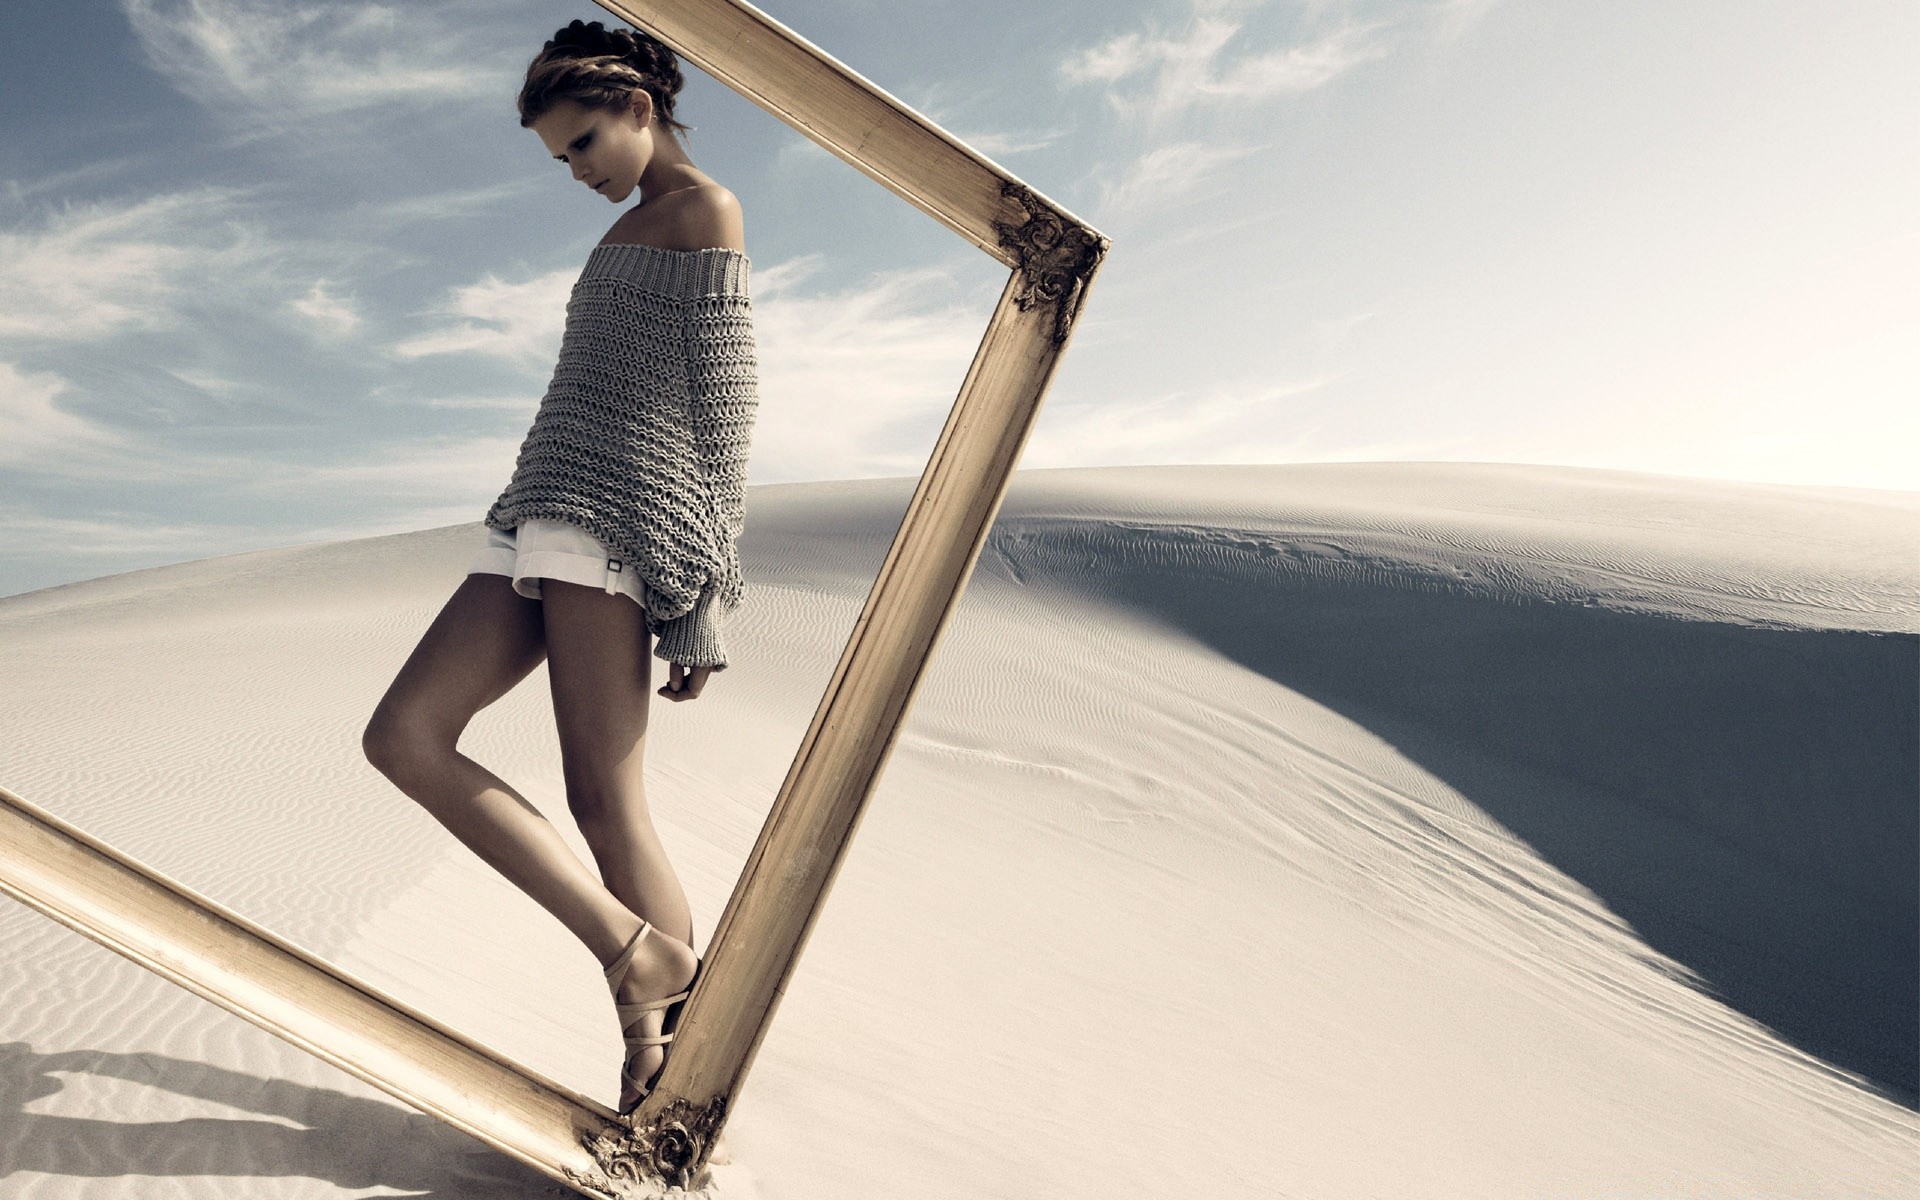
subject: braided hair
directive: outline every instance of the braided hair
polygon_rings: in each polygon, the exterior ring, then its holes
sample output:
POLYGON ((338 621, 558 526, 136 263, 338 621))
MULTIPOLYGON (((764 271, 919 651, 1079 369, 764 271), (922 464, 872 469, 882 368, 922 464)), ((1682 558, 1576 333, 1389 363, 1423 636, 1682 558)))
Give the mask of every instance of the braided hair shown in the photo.
POLYGON ((674 97, 684 84, 676 55, 669 47, 648 33, 627 28, 605 29, 600 21, 585 23, 576 19, 549 39, 530 64, 518 101, 522 127, 528 127, 557 103, 569 100, 588 108, 625 108, 636 90, 646 90, 664 127, 684 133, 691 128, 673 118, 674 97))

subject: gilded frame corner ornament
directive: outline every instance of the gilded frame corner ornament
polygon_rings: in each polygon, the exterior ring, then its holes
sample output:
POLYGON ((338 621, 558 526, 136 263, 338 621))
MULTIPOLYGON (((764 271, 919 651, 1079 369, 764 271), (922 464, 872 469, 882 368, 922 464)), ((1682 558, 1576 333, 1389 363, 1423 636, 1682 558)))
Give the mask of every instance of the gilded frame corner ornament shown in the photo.
POLYGON ((1052 336, 1054 344, 1064 348, 1089 286, 1105 255, 1109 242, 1086 226, 1063 220, 1059 213, 1020 182, 1009 180, 1002 182, 1002 196, 1019 207, 1024 217, 1019 222, 994 221, 1001 248, 1014 257, 1022 285, 1015 298, 1020 308, 1049 307, 1054 313, 1052 336))
POLYGON ((716 1098, 702 1107, 679 1098, 657 1111, 645 1125, 633 1125, 617 1119, 580 1134, 580 1143, 599 1168, 593 1174, 568 1168, 566 1180, 578 1188, 607 1190, 622 1196, 655 1195, 662 1187, 691 1191, 701 1188, 711 1179, 707 1164, 728 1107, 725 1098, 716 1098))

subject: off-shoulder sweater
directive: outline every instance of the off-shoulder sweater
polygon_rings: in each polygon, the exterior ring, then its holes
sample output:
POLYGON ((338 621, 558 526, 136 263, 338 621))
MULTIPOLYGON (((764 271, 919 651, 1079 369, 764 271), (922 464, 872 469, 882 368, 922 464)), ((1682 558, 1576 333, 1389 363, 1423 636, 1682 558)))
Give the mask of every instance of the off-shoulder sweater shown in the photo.
POLYGON ((570 294, 558 364, 520 450, 511 480, 485 516, 485 525, 504 531, 531 517, 562 521, 588 530, 638 571, 646 590, 645 619, 659 658, 689 666, 727 666, 720 621, 738 607, 746 594, 736 545, 744 525, 744 481, 758 396, 747 255, 729 248, 673 250, 639 244, 602 244, 594 248, 570 294))

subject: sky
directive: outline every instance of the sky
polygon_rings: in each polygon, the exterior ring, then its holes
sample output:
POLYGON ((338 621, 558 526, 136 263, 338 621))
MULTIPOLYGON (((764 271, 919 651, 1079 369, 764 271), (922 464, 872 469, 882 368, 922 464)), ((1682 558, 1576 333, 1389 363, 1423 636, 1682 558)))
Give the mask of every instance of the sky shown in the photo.
MULTIPOLYGON (((768 0, 759 7, 1113 240, 1019 466, 1352 461, 1525 462, 1800 485, 1920 490, 1920 9, 1907 0, 1558 0, 1032 1, 768 0)), ((529 58, 568 20, 619 20, 593 3, 550 0, 15 0, 0 18, 0 596, 200 557, 477 522, 503 486, 554 365, 567 293, 589 250, 621 211, 577 184, 518 121, 513 102, 529 58)), ((920 474, 1007 275, 1003 266, 751 103, 691 68, 677 107, 693 162, 740 197, 752 267, 760 385, 748 485, 920 474)))

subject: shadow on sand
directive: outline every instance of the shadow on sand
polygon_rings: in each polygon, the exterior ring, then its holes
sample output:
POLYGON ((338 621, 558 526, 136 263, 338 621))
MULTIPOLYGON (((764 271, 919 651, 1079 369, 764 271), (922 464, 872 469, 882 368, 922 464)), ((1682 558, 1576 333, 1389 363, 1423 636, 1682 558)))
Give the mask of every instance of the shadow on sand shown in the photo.
POLYGON ((1255 559, 1239 562, 1179 546, 1134 558, 1110 577, 1098 569, 1098 546, 1053 529, 1048 551, 1067 555, 1058 574, 1100 587, 1100 600, 1142 611, 1374 732, 1494 818, 1629 922, 1649 945, 1697 972, 1718 999, 1912 1109, 1920 1086, 1920 875, 1920 637, 1833 631, 1787 631, 1558 604, 1395 588, 1382 579, 1350 586, 1292 578, 1255 559), (1533 778, 1566 779, 1603 805, 1519 786, 1474 764, 1483 754, 1524 765, 1533 778))
MULTIPOLYGON (((578 1196, 576 1192, 435 1119, 382 1100, 349 1096, 329 1089, 265 1078, 162 1054, 75 1050, 41 1055, 23 1041, 0 1043, 0 1182, 25 1172, 77 1179, 135 1176, 313 1178, 342 1189, 389 1188, 397 1195, 468 1200, 578 1196), (258 1118, 197 1117, 171 1121, 97 1120, 26 1112, 25 1107, 66 1087, 56 1072, 116 1078, 257 1114, 258 1118)), ((234 1195, 245 1195, 245 1185, 236 1183, 234 1195)), ((0 1183, 0 1194, 13 1194, 7 1183, 0 1183)))

